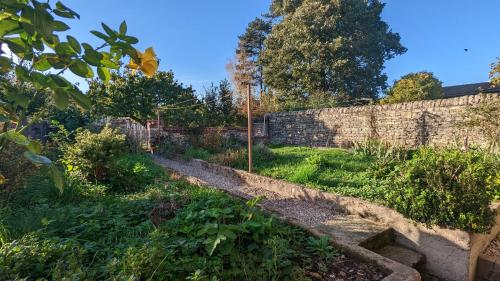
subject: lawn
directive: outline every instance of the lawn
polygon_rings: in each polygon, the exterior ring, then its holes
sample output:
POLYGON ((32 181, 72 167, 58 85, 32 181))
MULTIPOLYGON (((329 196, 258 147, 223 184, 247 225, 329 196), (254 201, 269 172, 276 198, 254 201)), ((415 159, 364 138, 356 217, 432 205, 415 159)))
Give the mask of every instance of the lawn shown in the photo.
POLYGON ((330 266, 339 256, 339 252, 331 246, 328 240, 314 238, 301 229, 286 224, 273 217, 264 214, 255 207, 256 201, 244 203, 220 192, 188 184, 182 181, 167 179, 152 185, 144 186, 137 191, 120 193, 112 191, 107 186, 68 179, 68 183, 62 196, 41 173, 30 180, 28 187, 9 194, 0 192, 0 280, 86 280, 322 280, 307 277, 313 271, 318 276, 330 274, 330 266))
MULTIPOLYGON (((297 183, 322 190, 337 193, 348 196, 353 196, 373 200, 373 201, 382 200, 381 187, 384 183, 379 179, 374 178, 372 170, 377 160, 375 157, 355 154, 348 150, 336 148, 318 148, 287 146, 274 146, 270 148, 273 155, 269 157, 263 156, 257 148, 254 159, 254 172, 262 175, 297 183)), ((233 163, 229 163, 232 167, 246 170, 247 166, 246 161, 234 161, 233 163)), ((207 155, 204 159, 211 160, 207 155)))

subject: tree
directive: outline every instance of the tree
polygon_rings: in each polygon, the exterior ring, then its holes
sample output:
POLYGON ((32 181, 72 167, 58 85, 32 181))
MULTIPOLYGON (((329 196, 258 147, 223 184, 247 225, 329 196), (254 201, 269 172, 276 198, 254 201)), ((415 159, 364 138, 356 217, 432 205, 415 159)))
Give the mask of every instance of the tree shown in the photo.
POLYGON ((237 109, 233 101, 233 92, 227 79, 224 79, 217 85, 212 84, 209 88, 205 89, 205 95, 203 99, 205 110, 205 117, 206 121, 202 126, 208 126, 233 125, 238 122, 237 109))
POLYGON ((238 56, 237 57, 237 67, 249 63, 251 67, 239 67, 243 69, 248 68, 249 73, 247 75, 251 77, 254 85, 258 87, 260 95, 266 91, 266 86, 263 80, 263 65, 259 62, 261 53, 264 47, 264 42, 272 28, 272 24, 270 20, 266 20, 259 18, 257 18, 249 23, 245 33, 239 37, 239 42, 237 52, 238 56))
POLYGON ((498 57, 497 62, 491 64, 491 68, 490 73, 489 75, 491 80, 491 84, 495 86, 500 86, 500 57, 499 59, 498 57))
MULTIPOLYGON (((93 78, 96 69, 98 76, 106 82, 109 78, 110 69, 119 69, 121 65, 121 59, 128 55, 131 59, 130 67, 140 70, 149 75, 155 72, 157 67, 157 62, 154 52, 141 53, 132 46, 138 42, 137 38, 127 35, 127 26, 125 22, 120 25, 119 30, 114 30, 103 23, 102 27, 105 32, 93 31, 90 32, 104 41, 99 47, 93 47, 87 43, 80 43, 77 38, 70 35, 65 35, 65 40, 59 36, 62 31, 66 33, 70 28, 62 19, 79 19, 79 15, 59 1, 53 7, 47 2, 32 1, 2 0, 0 4, 1 19, 0 24, 0 45, 6 47, 13 54, 5 54, 4 49, 0 49, 0 75, 14 73, 16 82, 32 84, 38 91, 49 93, 58 108, 65 109, 72 100, 83 108, 88 108, 90 104, 88 99, 77 86, 71 83, 61 75, 65 72, 69 71, 83 78, 93 78)), ((41 155, 41 146, 37 141, 28 139, 21 133, 31 124, 26 119, 27 108, 31 98, 22 91, 18 91, 5 79, 0 79, 0 88, 3 93, 0 103, 0 121, 3 125, 0 135, 0 155, 7 144, 14 143, 27 149, 24 156, 35 164, 51 165, 51 160, 41 155)), ((58 187, 62 188, 62 177, 52 164, 51 172, 58 187)), ((0 183, 5 180, 0 174, 0 183)))
POLYGON ((173 72, 159 72, 150 78, 140 75, 135 75, 131 73, 120 74, 116 73, 112 73, 111 80, 107 83, 98 79, 92 80, 89 84, 88 96, 90 97, 92 105, 91 114, 97 118, 106 116, 115 117, 128 117, 136 121, 145 126, 148 120, 156 119, 157 111, 160 110, 162 120, 171 126, 178 125, 186 125, 191 122, 193 117, 189 116, 193 112, 193 107, 200 104, 191 87, 184 87, 182 84, 175 80, 173 72))
POLYGON ((265 43, 262 59, 264 70, 264 80, 277 95, 279 101, 292 107, 303 105, 312 96, 323 96, 340 103, 361 98, 376 98, 379 92, 386 88, 386 75, 382 73, 385 61, 407 51, 400 43, 400 35, 392 32, 387 24, 380 19, 384 4, 377 0, 327 0, 275 1, 273 3, 275 9, 281 10, 280 15, 286 12, 282 21, 274 26, 265 43))
POLYGON ((443 93, 442 82, 435 77, 433 73, 422 71, 424 72, 411 73, 404 76, 394 83, 393 87, 388 90, 387 97, 383 99, 383 103, 396 103, 432 99, 438 99, 443 97, 443 93))

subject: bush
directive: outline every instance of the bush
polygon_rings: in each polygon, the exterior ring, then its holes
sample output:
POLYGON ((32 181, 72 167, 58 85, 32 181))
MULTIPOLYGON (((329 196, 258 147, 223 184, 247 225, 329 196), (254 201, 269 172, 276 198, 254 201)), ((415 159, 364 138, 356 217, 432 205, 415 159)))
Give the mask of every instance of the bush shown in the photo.
POLYGON ((394 183, 393 188, 388 191, 387 198, 388 205, 407 217, 426 224, 459 229, 475 232, 485 232, 489 230, 493 222, 494 212, 490 209, 490 205, 500 190, 500 167, 498 159, 491 155, 476 151, 463 152, 451 149, 441 150, 435 150, 428 148, 422 148, 414 155, 412 159, 396 167, 388 181, 394 183))
POLYGON ((148 155, 140 154, 126 154, 114 160, 110 168, 110 186, 116 191, 131 191, 138 190, 154 182, 154 181, 162 176, 163 170, 154 163, 152 159, 148 155))
POLYGON ((65 146, 63 149, 64 156, 62 161, 66 166, 70 174, 80 176, 87 180, 103 182, 108 182, 110 174, 109 171, 110 165, 115 157, 122 155, 128 149, 125 142, 126 136, 113 129, 105 126, 100 133, 93 133, 88 130, 79 131, 76 135, 74 144, 65 146))
POLYGON ((354 154, 358 155, 375 157, 384 160, 394 160, 401 161, 409 159, 411 157, 412 151, 404 148, 404 147, 396 145, 392 145, 386 142, 384 142, 374 139, 369 139, 363 142, 355 142, 353 148, 354 154))
POLYGON ((209 158, 209 161, 220 165, 233 167, 242 169, 246 169, 248 165, 247 160, 247 150, 245 149, 230 149, 230 150, 220 153, 209 158))

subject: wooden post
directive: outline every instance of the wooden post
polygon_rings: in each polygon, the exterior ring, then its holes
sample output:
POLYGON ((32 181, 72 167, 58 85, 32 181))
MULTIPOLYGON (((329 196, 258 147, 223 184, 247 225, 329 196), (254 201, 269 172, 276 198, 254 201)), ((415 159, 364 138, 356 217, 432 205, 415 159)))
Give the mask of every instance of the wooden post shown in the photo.
POLYGON ((251 86, 250 82, 247 86, 247 106, 248 126, 248 172, 252 172, 253 168, 252 153, 252 139, 253 135, 252 126, 253 128, 251 101, 251 86))
POLYGON ((160 133, 161 135, 160 126, 160 111, 158 108, 157 113, 157 146, 155 147, 159 148, 160 146, 161 137, 160 133))

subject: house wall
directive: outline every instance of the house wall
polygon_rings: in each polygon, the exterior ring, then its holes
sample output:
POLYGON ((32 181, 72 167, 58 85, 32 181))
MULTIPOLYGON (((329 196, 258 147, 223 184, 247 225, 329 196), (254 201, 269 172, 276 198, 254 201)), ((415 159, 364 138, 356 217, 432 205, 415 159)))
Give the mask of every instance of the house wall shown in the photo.
POLYGON ((357 142, 362 142, 369 138, 375 138, 389 143, 411 147, 423 145, 442 146, 453 144, 463 145, 463 143, 485 145, 487 141, 478 130, 468 129, 461 124, 466 120, 466 109, 482 102, 500 101, 500 94, 482 94, 455 98, 413 102, 388 105, 362 106, 343 108, 330 108, 292 112, 285 112, 268 114, 268 139, 273 143, 319 147, 328 147, 333 146, 348 147, 357 142))

